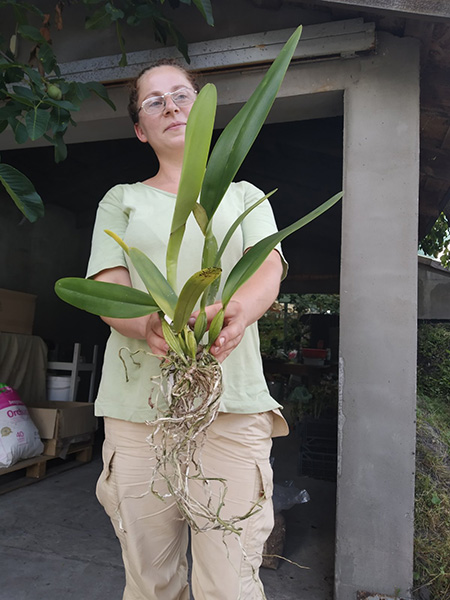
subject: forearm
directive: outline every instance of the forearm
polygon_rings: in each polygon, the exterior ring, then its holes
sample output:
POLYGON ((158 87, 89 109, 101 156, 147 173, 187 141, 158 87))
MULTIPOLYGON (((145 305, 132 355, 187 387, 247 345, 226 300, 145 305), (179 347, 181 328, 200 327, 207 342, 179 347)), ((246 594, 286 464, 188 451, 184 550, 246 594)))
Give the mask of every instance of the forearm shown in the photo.
POLYGON ((231 301, 239 302, 242 306, 246 321, 245 325, 246 327, 259 319, 270 307, 276 299, 279 293, 281 279, 283 268, 281 258, 278 252, 274 250, 271 253, 254 275, 234 294, 231 301))
POLYGON ((101 317, 103 321, 122 335, 130 338, 143 340, 146 339, 146 330, 149 317, 145 316, 143 317, 124 319, 118 319, 106 317, 101 317))
MULTIPOLYGON (((138 339, 145 339, 146 335, 146 329, 149 316, 127 319, 113 318, 101 316, 102 320, 121 334, 127 337, 138 339)), ((129 287, 131 287, 131 282, 128 271, 122 267, 118 267, 105 270, 97 274, 94 278, 96 281, 100 281, 122 285, 129 287)))
MULTIPOLYGON (((219 361, 223 361, 241 341, 247 327, 256 321, 266 312, 278 295, 282 272, 282 262, 279 253, 274 250, 257 271, 233 296, 227 306, 225 312, 224 326, 218 337, 211 348, 211 352, 219 361)), ((209 323, 221 306, 219 302, 207 308, 207 312, 209 323)))
MULTIPOLYGON (((128 319, 102 317, 102 320, 119 333, 127 337, 146 341, 154 354, 159 355, 164 355, 167 351, 167 345, 162 335, 160 320, 156 312, 146 316, 128 319)), ((131 287, 131 281, 128 271, 122 266, 102 271, 95 276, 95 280, 118 284, 131 287)))

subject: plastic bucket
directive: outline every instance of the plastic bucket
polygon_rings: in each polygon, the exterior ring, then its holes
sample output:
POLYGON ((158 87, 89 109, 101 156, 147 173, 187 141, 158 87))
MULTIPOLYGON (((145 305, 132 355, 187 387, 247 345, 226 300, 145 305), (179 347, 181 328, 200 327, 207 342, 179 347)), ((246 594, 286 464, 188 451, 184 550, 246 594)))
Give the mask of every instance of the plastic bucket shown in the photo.
POLYGON ((47 378, 47 394, 48 400, 53 401, 70 401, 70 390, 71 376, 64 376, 48 375, 47 378))

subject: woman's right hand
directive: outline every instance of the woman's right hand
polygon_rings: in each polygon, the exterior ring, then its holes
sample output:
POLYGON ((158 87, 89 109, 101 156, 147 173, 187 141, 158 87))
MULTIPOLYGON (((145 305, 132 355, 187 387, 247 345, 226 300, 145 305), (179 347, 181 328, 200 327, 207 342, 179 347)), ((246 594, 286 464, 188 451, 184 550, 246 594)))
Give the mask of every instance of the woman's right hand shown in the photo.
POLYGON ((149 315, 146 326, 145 338, 153 354, 160 356, 165 356, 168 350, 168 346, 163 335, 160 318, 158 313, 153 313, 149 315))

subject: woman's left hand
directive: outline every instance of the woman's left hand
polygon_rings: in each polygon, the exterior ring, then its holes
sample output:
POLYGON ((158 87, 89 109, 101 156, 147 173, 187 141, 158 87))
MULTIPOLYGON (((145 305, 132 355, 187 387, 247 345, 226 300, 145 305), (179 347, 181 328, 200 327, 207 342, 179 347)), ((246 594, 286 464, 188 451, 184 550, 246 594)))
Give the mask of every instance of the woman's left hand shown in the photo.
MULTIPOLYGON (((211 348, 211 352, 220 363, 238 346, 242 339, 246 328, 252 323, 256 321, 266 312, 278 295, 283 268, 281 259, 278 251, 273 250, 256 272, 238 289, 226 307, 223 328, 211 348)), ((222 307, 221 302, 217 302, 205 308, 209 327, 213 318, 222 307)), ((198 311, 191 316, 189 323, 192 327, 198 315, 198 311)))
MULTIPOLYGON (((223 328, 214 343, 211 347, 210 351, 220 363, 238 346, 242 339, 248 324, 243 306, 239 301, 231 300, 228 304, 225 311, 223 328)), ((208 318, 209 323, 210 319, 208 312, 208 308, 214 308, 208 306, 206 310, 208 318)), ((215 313, 222 307, 220 302, 218 308, 215 313)))
MULTIPOLYGON (((239 301, 231 300, 228 304, 225 311, 223 327, 219 335, 211 347, 210 351, 219 362, 223 362, 228 355, 236 348, 242 339, 247 325, 247 321, 244 312, 243 306, 239 301)), ((222 307, 222 303, 218 302, 205 308, 206 311, 208 327, 217 313, 222 307)), ((198 311, 193 314, 190 323, 192 327, 195 322, 195 319, 198 315, 198 311)))

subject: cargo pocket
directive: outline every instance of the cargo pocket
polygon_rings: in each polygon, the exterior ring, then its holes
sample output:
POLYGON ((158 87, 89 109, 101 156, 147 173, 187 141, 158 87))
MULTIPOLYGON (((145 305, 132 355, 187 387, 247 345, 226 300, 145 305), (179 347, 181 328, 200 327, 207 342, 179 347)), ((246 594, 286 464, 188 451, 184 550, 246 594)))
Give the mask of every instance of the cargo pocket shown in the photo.
POLYGON ((115 453, 115 448, 106 441, 105 441, 102 449, 103 469, 97 482, 96 491, 96 495, 98 500, 105 510, 108 516, 111 518, 117 513, 118 501, 116 487, 111 477, 113 460, 115 453))
POLYGON ((261 481, 260 494, 260 498, 263 500, 269 500, 272 498, 273 490, 273 473, 272 468, 268 460, 257 460, 256 463, 259 473, 261 481))
MULTIPOLYGON (((262 555, 264 544, 273 529, 274 523, 274 514, 272 501, 273 487, 273 474, 271 466, 268 460, 256 460, 259 483, 257 483, 257 501, 260 508, 255 513, 249 520, 247 525, 245 534, 242 538, 242 542, 247 554, 248 559, 255 569, 259 568, 262 560, 262 555)), ((245 569, 245 562, 244 560, 241 567, 245 569)))

